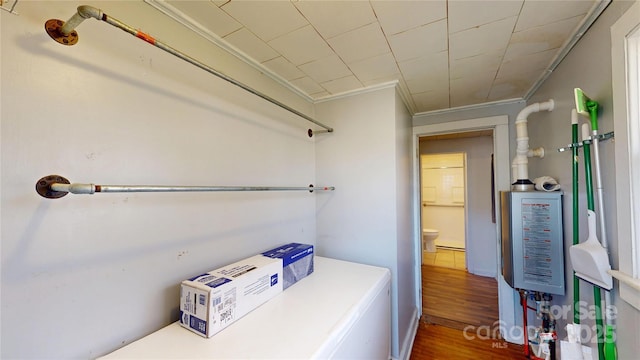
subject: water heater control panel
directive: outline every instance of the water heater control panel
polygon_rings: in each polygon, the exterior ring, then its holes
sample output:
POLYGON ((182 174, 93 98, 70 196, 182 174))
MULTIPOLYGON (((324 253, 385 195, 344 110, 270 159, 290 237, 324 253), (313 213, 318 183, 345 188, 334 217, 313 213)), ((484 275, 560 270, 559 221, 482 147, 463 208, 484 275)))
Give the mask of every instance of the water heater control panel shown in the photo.
POLYGON ((502 274, 508 284, 515 289, 522 289, 560 295, 564 295, 565 291, 563 231, 562 218, 562 193, 534 191, 520 192, 501 192, 501 220, 502 274))

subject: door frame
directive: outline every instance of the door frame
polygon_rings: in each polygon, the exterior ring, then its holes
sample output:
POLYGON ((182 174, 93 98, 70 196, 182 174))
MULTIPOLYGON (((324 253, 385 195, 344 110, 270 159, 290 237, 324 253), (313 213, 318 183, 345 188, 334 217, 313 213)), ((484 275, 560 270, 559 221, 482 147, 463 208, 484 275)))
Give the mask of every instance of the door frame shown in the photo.
MULTIPOLYGON (((414 193, 413 205, 414 221, 414 236, 416 305, 419 315, 422 316, 421 236, 420 221, 420 186, 419 173, 420 169, 419 138, 423 136, 488 129, 493 130, 493 141, 495 174, 494 197, 499 200, 499 191, 509 191, 511 179, 511 167, 509 153, 509 124, 508 115, 495 116, 433 124, 413 127, 413 145, 414 193)), ((504 339, 512 343, 522 344, 524 339, 523 335, 517 332, 507 331, 518 325, 518 294, 506 283, 501 273, 501 249, 500 245, 501 229, 499 207, 496 205, 496 249, 498 262, 496 269, 498 288, 499 324, 501 333, 504 339)))

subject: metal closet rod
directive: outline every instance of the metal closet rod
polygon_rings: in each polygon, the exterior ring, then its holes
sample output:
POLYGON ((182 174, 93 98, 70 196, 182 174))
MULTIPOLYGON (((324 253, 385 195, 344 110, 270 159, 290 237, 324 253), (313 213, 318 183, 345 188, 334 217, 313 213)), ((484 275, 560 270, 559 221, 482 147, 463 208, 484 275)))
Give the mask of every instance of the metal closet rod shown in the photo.
MULTIPOLYGON (((93 18, 103 21, 153 45, 220 78, 229 82, 282 108, 303 118, 308 121, 325 129, 316 131, 314 133, 334 132, 332 128, 248 86, 181 52, 147 34, 128 25, 102 12, 102 10, 88 5, 82 5, 77 8, 77 12, 66 22, 56 19, 50 19, 45 24, 45 28, 48 34, 56 41, 65 45, 73 45, 77 43, 78 39, 78 35, 75 29, 78 26, 86 19, 93 18)), ((307 134, 311 137, 315 131, 309 130, 307 134)))
POLYGON ((36 191, 42 196, 46 198, 53 199, 63 197, 69 193, 76 194, 113 193, 154 192, 222 192, 245 191, 300 191, 302 190, 311 192, 316 191, 332 191, 336 188, 332 186, 317 187, 312 184, 306 187, 286 187, 244 186, 170 186, 148 185, 103 185, 75 183, 71 183, 65 178, 59 175, 51 175, 40 178, 36 184, 36 191))

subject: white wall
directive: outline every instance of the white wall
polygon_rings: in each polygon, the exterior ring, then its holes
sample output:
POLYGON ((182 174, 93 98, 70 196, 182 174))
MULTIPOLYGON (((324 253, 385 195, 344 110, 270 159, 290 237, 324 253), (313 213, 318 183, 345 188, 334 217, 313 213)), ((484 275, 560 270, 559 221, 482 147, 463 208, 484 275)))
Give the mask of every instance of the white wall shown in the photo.
POLYGON ((316 141, 317 177, 319 182, 330 181, 337 187, 335 193, 330 197, 318 198, 317 237, 318 254, 330 257, 390 268, 392 276, 392 357, 402 356, 413 340, 409 330, 417 316, 414 287, 414 248, 412 230, 411 200, 413 195, 411 190, 410 117, 395 94, 395 89, 391 87, 377 91, 317 104, 317 116, 338 130, 329 136, 319 137, 316 141))
POLYGON ((468 217, 466 222, 468 238, 466 244, 466 249, 468 272, 484 276, 496 277, 498 260, 496 253, 496 225, 492 222, 491 189, 491 155, 493 151, 493 138, 488 136, 470 138, 441 140, 429 140, 420 142, 420 154, 466 152, 467 203, 466 204, 468 217))
MULTIPOLYGON (((572 195, 571 152, 558 153, 556 149, 571 142, 570 111, 574 106, 573 89, 580 86, 588 96, 599 102, 601 109, 599 120, 600 132, 606 133, 613 130, 610 26, 632 5, 631 1, 613 1, 605 11, 560 65, 534 95, 529 103, 540 102, 552 97, 556 103, 556 109, 552 112, 541 113, 535 116, 535 120, 529 120, 529 131, 530 143, 535 146, 543 146, 547 149, 545 159, 530 162, 530 176, 550 175, 558 179, 564 190, 565 252, 567 255, 572 239, 572 195)), ((616 190, 614 160, 614 144, 609 140, 600 144, 606 225, 613 268, 617 268, 618 247, 616 230, 616 190)), ((613 304, 617 309, 617 336, 618 358, 623 359, 637 358, 640 353, 640 343, 637 338, 640 331, 640 312, 635 309, 619 298, 617 286, 613 291, 613 304)), ((584 186, 583 162, 580 161, 580 238, 583 242, 587 235, 586 226, 586 198, 584 186)), ((566 297, 556 297, 555 304, 568 305, 572 303, 572 269, 568 256, 565 264, 566 274, 566 297)), ((593 305, 593 294, 591 286, 581 281, 581 299, 593 305)), ((568 319, 560 319, 558 329, 563 330, 566 322, 572 321, 570 313, 568 319)), ((593 326, 592 319, 584 319, 581 323, 593 326)), ((559 332, 564 338, 564 331, 559 332)))
MULTIPOLYGON (((315 142, 306 136, 307 123, 290 113, 175 58, 104 23, 91 19, 79 26, 80 43, 68 48, 51 40, 42 27, 49 18, 69 19, 79 2, 19 2, 19 17, 0 10, 1 62, 1 168, 2 358, 91 358, 105 354, 178 319, 178 282, 189 277, 291 240, 315 244, 315 200, 331 200, 331 194, 307 192, 71 195, 55 200, 43 199, 33 189, 40 176, 61 174, 73 182, 94 182, 100 184, 220 185, 304 186, 315 182, 315 142)), ((92 2, 114 17, 141 28, 236 77, 307 113, 312 106, 266 81, 258 72, 209 47, 208 43, 170 21, 143 2, 92 2)))
POLYGON ((416 252, 414 232, 415 227, 412 207, 413 199, 416 195, 413 190, 412 182, 413 176, 413 158, 414 154, 412 148, 412 118, 397 90, 395 97, 396 153, 396 222, 397 274, 396 281, 398 285, 397 296, 397 307, 398 317, 397 321, 399 349, 395 357, 399 359, 408 359, 415 334, 420 310, 416 307, 416 296, 415 283, 417 279, 415 258, 416 252))

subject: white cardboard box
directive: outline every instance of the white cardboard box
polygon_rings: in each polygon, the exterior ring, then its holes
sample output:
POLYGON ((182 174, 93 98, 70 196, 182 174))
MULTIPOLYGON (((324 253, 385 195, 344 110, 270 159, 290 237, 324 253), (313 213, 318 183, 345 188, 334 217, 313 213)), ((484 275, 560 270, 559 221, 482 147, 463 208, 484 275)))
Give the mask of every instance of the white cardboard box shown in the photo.
POLYGON ((257 255, 184 281, 181 285, 180 306, 180 322, 182 326, 204 337, 212 336, 260 305, 282 292, 283 288, 283 266, 282 259, 272 258, 261 255, 257 255))

